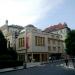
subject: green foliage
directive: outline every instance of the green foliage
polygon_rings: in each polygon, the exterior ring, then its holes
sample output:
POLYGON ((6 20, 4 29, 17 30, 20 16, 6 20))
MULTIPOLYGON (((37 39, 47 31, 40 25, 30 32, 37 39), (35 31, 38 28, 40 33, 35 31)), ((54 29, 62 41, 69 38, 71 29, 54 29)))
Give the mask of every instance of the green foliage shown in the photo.
POLYGON ((18 57, 16 50, 14 50, 14 49, 10 47, 9 49, 8 47, 8 55, 10 55, 12 60, 17 60, 17 55, 18 57))
POLYGON ((0 31, 0 55, 4 54, 5 52, 6 54, 7 48, 7 42, 5 38, 4 37, 3 33, 0 31))
POLYGON ((75 30, 71 30, 68 34, 68 35, 65 41, 66 45, 66 50, 67 54, 72 55, 70 56, 75 56, 75 30))
POLYGON ((19 61, 7 60, 9 61, 4 60, 2 61, 0 61, 0 69, 5 68, 14 67, 14 68, 18 66, 22 66, 23 65, 23 61, 19 61))
POLYGON ((16 50, 13 50, 13 48, 7 48, 7 41, 4 36, 2 32, 0 30, 0 60, 17 60, 17 55, 16 50))
POLYGON ((4 36, 2 32, 0 30, 0 68, 10 67, 14 67, 23 65, 23 62, 21 61, 17 61, 17 53, 15 49, 14 51, 14 49, 10 47, 11 48, 7 48, 7 41, 4 36))
POLYGON ((4 55, 0 55, 0 61, 6 60, 5 61, 11 60, 12 57, 11 56, 7 54, 2 54, 4 55))

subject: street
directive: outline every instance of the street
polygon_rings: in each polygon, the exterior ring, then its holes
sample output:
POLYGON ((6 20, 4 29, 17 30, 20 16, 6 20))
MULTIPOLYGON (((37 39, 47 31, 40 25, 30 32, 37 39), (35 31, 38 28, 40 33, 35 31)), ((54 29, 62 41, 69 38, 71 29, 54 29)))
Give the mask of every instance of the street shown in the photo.
POLYGON ((64 67, 59 65, 61 63, 59 62, 60 63, 56 62, 58 63, 54 62, 56 63, 51 63, 44 65, 30 68, 20 70, 8 72, 0 73, 0 75, 75 75, 75 69, 71 69, 67 68, 64 67))

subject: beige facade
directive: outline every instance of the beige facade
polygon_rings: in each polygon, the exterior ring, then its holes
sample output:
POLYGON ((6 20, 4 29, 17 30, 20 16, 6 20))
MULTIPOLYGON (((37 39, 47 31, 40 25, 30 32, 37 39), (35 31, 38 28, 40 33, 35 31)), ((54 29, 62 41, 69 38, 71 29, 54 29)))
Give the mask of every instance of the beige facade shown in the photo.
POLYGON ((33 62, 34 61, 48 61, 49 56, 55 55, 53 56, 57 57, 56 56, 60 55, 59 58, 61 55, 62 54, 64 53, 63 44, 63 42, 61 38, 61 35, 51 33, 47 33, 42 31, 39 29, 38 29, 32 25, 29 25, 25 27, 26 28, 22 30, 19 35, 17 39, 16 40, 16 47, 18 54, 19 57, 18 58, 19 60, 23 60, 24 62, 25 58, 25 54, 27 53, 27 60, 28 62, 31 61, 30 59, 32 59, 33 62), (28 40, 26 38, 27 36, 28 40))
POLYGON ((15 50, 16 44, 16 38, 21 30, 23 29, 23 27, 16 25, 8 25, 8 20, 6 20, 5 25, 4 25, 1 27, 0 28, 4 35, 7 40, 7 48, 9 46, 14 48, 15 50))
POLYGON ((14 25, 8 25, 8 21, 6 21, 5 25, 0 28, 2 31, 4 35, 7 40, 7 46, 10 47, 8 46, 15 48, 16 48, 16 50, 18 54, 18 60, 22 60, 25 61, 26 59, 26 54, 27 56, 27 62, 36 61, 40 61, 40 62, 44 61, 48 61, 49 57, 59 58, 63 53, 64 55, 64 42, 61 35, 60 34, 56 34, 56 32, 50 33, 45 32, 39 29, 38 29, 32 25, 29 25, 24 28, 20 26, 14 25))
POLYGON ((59 30, 53 31, 50 33, 60 34, 63 41, 64 40, 65 40, 67 36, 68 30, 69 32, 68 28, 65 27, 65 28, 59 30))
POLYGON ((64 46, 63 47, 65 52, 66 47, 65 42, 65 40, 69 31, 70 31, 70 29, 65 22, 64 24, 59 23, 59 24, 51 26, 45 29, 44 31, 50 33, 61 35, 61 40, 63 40, 63 44, 64 46))
POLYGON ((61 36, 61 38, 64 42, 64 51, 66 47, 65 44, 65 40, 67 36, 68 30, 68 28, 63 28, 65 29, 56 30, 58 31, 54 31, 51 33, 60 34, 61 36))

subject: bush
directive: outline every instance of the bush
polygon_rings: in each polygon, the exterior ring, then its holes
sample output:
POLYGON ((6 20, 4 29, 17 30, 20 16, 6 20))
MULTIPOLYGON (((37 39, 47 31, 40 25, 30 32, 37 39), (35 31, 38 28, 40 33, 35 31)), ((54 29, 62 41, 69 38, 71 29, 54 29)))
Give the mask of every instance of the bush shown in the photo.
POLYGON ((11 60, 5 61, 6 60, 1 60, 0 63, 0 69, 5 68, 9 68, 13 67, 22 66, 23 64, 23 62, 21 61, 15 61, 11 60))
POLYGON ((4 54, 2 55, 0 55, 0 60, 11 60, 12 57, 10 55, 4 54))
POLYGON ((16 50, 14 50, 14 49, 10 47, 11 48, 8 48, 7 54, 10 55, 12 60, 17 60, 18 55, 17 54, 16 50))

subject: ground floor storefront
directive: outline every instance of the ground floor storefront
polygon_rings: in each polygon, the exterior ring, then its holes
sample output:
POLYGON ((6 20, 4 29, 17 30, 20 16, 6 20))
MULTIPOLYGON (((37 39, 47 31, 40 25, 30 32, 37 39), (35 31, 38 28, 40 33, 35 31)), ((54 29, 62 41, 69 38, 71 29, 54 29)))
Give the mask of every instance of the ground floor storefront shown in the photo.
MULTIPOLYGON (((27 53, 27 62, 39 62, 48 61, 48 56, 49 58, 48 53, 42 53, 36 52, 38 53, 34 52, 36 53, 27 53)), ((25 53, 19 53, 18 56, 18 60, 25 61, 25 53)))
POLYGON ((64 55, 63 53, 56 53, 42 52, 26 52, 25 50, 21 50, 17 52, 18 54, 18 60, 20 60, 24 62, 26 61, 27 62, 46 62, 50 60, 51 59, 56 60, 61 59, 65 56, 64 55))
POLYGON ((50 53, 49 56, 50 57, 55 60, 61 59, 62 57, 62 53, 50 53))

